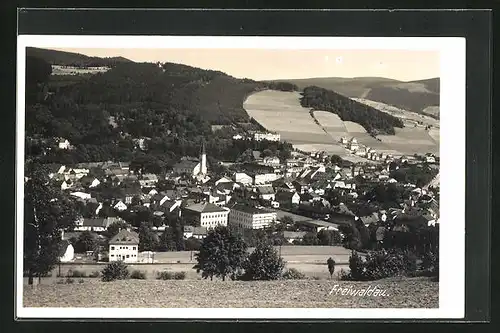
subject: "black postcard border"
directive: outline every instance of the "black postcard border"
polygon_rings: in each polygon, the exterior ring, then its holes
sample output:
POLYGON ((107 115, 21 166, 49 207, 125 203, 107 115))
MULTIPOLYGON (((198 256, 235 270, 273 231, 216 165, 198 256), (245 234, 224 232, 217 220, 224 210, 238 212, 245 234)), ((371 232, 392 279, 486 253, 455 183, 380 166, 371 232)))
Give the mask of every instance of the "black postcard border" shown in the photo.
MULTIPOLYGON (((488 321, 490 316, 491 176, 491 89, 492 71, 491 12, 487 10, 429 11, 392 10, 362 11, 315 11, 299 10, 295 11, 185 10, 133 10, 53 10, 19 9, 18 14, 18 34, 119 35, 230 35, 253 36, 310 36, 419 37, 437 36, 466 37, 467 88, 466 93, 466 250, 466 316, 463 321, 488 321)), ((209 320, 161 319, 160 322, 253 322, 257 321, 274 322, 291 322, 295 320, 209 320)), ((13 255, 5 263, 14 262, 13 245, 4 252, 6 257, 13 255)), ((10 211, 15 210, 15 195, 6 199, 10 211)), ((303 323, 343 321, 342 320, 298 320, 303 323)), ((35 320, 23 320, 22 325, 34 329, 35 320)), ((454 320, 409 320, 415 322, 458 321, 454 320)), ((45 319, 43 324, 38 322, 36 330, 50 323, 45 319)), ((15 134, 15 126, 2 133, 15 134)), ((14 179, 15 171, 13 162, 9 173, 14 179)), ((374 322, 394 322, 394 320, 368 320, 374 322)), ((97 319, 92 321, 114 321, 106 319, 97 319)), ((14 285, 14 273, 9 278, 14 285)), ((69 328, 74 324, 66 323, 64 327, 69 328)), ((16 233, 12 223, 12 236, 16 233)), ((10 147, 15 149, 14 139, 10 147)), ((348 322, 367 321, 361 319, 348 322)), ((408 320, 396 320, 404 323, 408 320)), ((145 322, 141 319, 133 321, 145 322)), ((81 319, 75 321, 90 321, 81 319)))

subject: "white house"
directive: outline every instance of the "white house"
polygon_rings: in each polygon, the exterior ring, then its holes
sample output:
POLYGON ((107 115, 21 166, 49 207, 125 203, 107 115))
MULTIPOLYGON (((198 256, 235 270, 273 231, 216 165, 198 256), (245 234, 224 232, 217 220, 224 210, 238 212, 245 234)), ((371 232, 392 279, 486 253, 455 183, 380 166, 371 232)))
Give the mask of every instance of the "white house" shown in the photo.
POLYGON ((240 172, 236 172, 234 175, 235 182, 241 183, 244 185, 248 185, 252 184, 253 180, 253 178, 247 174, 245 173, 240 172))
POLYGON ((275 193, 276 195, 274 188, 270 185, 267 185, 263 186, 258 186, 257 189, 258 194, 259 192, 259 197, 264 200, 269 200, 274 201, 275 199, 275 193))
POLYGON ((263 159, 262 164, 270 166, 279 166, 280 164, 280 160, 278 157, 274 156, 269 156, 264 158, 263 159))
POLYGON ((264 209, 260 209, 255 207, 248 206, 240 204, 235 204, 231 209, 229 214, 228 223, 229 224, 236 227, 246 229, 261 229, 267 227, 272 223, 276 222, 277 218, 276 212, 264 209))
POLYGON ((140 183, 141 187, 149 187, 156 186, 154 185, 158 182, 158 178, 157 175, 153 174, 144 174, 140 180, 139 181, 139 185, 140 183))
POLYGON ((120 210, 118 211, 123 211, 127 209, 127 205, 120 200, 121 201, 119 201, 112 207, 115 209, 120 210))
POLYGON ((58 143, 58 148, 61 149, 70 149, 71 146, 69 141, 66 139, 61 139, 63 138, 59 139, 57 143, 58 143))
POLYGON ((356 151, 359 147, 358 143, 356 138, 353 137, 350 141, 348 145, 348 149, 352 151, 356 151))
POLYGON ((257 141, 267 140, 268 141, 280 141, 280 134, 278 133, 271 133, 261 132, 257 132, 255 133, 254 134, 254 140, 257 141))
POLYGON ((138 253, 139 237, 137 233, 130 231, 126 229, 121 229, 109 242, 109 261, 138 262, 138 253))
POLYGON ((68 240, 63 240, 61 244, 61 246, 59 254, 59 261, 62 262, 69 262, 73 260, 74 260, 74 248, 68 240))
POLYGON ((298 205, 300 202, 300 195, 296 192, 281 191, 277 192, 275 200, 276 199, 282 205, 288 206, 291 205, 298 205))
POLYGON ((89 186, 89 188, 94 188, 98 186, 101 182, 96 178, 94 178, 94 179, 89 186))
POLYGON ((237 134, 232 137, 234 140, 239 140, 243 139, 243 136, 239 135, 241 134, 237 134))

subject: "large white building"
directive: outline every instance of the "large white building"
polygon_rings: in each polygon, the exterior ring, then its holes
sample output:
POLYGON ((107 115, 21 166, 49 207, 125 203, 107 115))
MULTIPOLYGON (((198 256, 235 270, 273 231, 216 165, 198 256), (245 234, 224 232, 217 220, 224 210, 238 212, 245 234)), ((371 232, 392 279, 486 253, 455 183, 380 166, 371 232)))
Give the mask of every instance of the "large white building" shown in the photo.
POLYGON ((234 175, 234 181, 240 183, 241 183, 244 185, 249 185, 253 183, 253 178, 249 175, 246 173, 240 172, 236 172, 234 175))
POLYGON ((130 231, 126 229, 121 229, 118 234, 111 238, 109 242, 109 261, 138 262, 138 253, 139 237, 137 233, 130 231))
POLYGON ((219 225, 223 226, 227 226, 228 220, 229 209, 224 207, 220 207, 212 203, 202 202, 204 203, 198 203, 188 206, 183 209, 182 214, 187 220, 191 222, 195 222, 198 226, 202 227, 206 227, 208 229, 214 228, 219 225))
POLYGON ((258 173, 260 174, 255 174, 254 179, 254 184, 256 185, 270 183, 282 177, 279 174, 275 173, 258 173))
POLYGON ((276 222, 277 218, 277 213, 266 209, 262 209, 239 204, 232 206, 229 214, 228 223, 229 225, 234 226, 238 228, 249 229, 261 229, 267 227, 272 223, 276 222))
POLYGON ((254 140, 257 141, 267 140, 268 141, 280 141, 280 134, 278 133, 259 132, 258 132, 254 133, 254 140))

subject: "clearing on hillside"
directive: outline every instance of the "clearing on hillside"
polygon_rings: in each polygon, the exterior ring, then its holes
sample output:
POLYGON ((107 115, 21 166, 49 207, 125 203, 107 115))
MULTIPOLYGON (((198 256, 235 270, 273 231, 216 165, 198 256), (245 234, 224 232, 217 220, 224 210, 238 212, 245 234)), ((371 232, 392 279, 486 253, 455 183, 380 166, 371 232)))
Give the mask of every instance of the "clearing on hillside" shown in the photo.
POLYGON ((292 143, 295 148, 308 152, 321 151, 338 155, 354 162, 367 161, 363 157, 352 155, 339 142, 341 137, 355 137, 360 144, 375 150, 396 156, 431 153, 439 155, 439 120, 420 114, 400 109, 383 103, 362 99, 353 99, 400 118, 405 122, 405 128, 395 128, 396 135, 381 135, 375 138, 368 134, 363 126, 354 122, 341 120, 337 114, 325 111, 314 111, 311 117, 310 109, 300 106, 300 93, 266 90, 250 95, 243 105, 248 114, 267 129, 281 134, 282 140, 292 143))

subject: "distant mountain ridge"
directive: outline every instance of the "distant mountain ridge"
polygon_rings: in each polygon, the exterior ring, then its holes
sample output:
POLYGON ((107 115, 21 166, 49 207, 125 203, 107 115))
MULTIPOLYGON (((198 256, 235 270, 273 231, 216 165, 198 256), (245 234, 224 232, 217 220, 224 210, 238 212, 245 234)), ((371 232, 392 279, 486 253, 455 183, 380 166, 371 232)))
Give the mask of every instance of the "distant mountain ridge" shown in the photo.
POLYGON ((83 66, 88 67, 99 67, 103 66, 108 67, 112 67, 120 63, 133 63, 133 61, 123 57, 110 57, 108 58, 92 57, 77 53, 54 50, 29 47, 27 49, 27 56, 30 56, 43 59, 43 60, 52 65, 72 66, 81 67, 83 66))
MULTIPOLYGON (((289 82, 295 84, 301 90, 309 86, 315 86, 334 91, 342 95, 353 98, 361 98, 380 102, 413 112, 424 113, 424 110, 429 107, 439 107, 440 95, 440 78, 435 78, 405 82, 381 77, 363 77, 351 78, 327 77, 325 78, 291 79, 287 80, 274 80, 278 82, 289 82)), ((436 108, 433 108, 432 116, 438 116, 439 112, 436 112, 436 108)))

